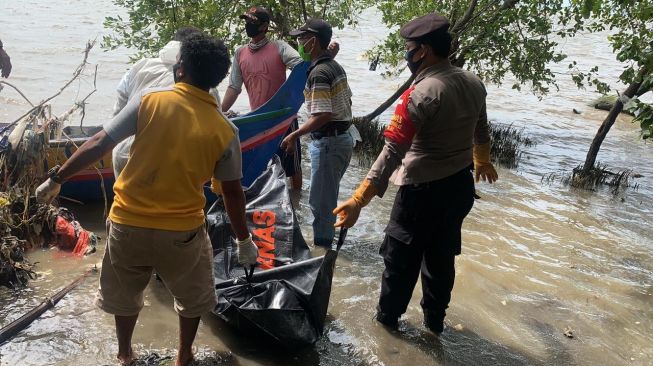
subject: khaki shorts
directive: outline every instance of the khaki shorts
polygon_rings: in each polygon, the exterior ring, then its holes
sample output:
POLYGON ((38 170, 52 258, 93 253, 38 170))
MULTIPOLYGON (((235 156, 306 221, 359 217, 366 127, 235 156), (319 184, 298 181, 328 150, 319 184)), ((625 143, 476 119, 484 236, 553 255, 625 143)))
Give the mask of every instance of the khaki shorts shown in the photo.
POLYGON ((111 314, 122 316, 138 315, 143 306, 143 293, 152 276, 153 270, 157 273, 173 296, 175 311, 181 316, 189 318, 197 317, 213 309, 216 304, 214 285, 212 248, 205 225, 190 231, 171 231, 136 227, 115 223, 107 220, 107 241, 100 278, 99 288, 95 303, 98 307, 111 314))

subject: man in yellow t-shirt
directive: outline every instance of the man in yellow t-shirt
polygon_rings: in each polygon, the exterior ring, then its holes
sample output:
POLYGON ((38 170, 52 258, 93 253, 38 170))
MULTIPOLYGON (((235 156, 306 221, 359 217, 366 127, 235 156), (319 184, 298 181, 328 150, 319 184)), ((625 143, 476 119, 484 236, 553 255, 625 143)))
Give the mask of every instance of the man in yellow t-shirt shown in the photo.
POLYGON ((102 157, 128 136, 135 135, 130 158, 114 185, 115 198, 107 221, 108 235, 96 305, 115 316, 120 361, 128 365, 132 361, 131 339, 138 315, 143 306, 143 292, 155 270, 173 295, 180 325, 180 342, 176 366, 187 365, 193 358, 191 349, 201 315, 213 309, 216 304, 213 275, 212 248, 205 226, 203 184, 212 177, 221 181, 226 210, 237 238, 239 263, 247 266, 256 264, 258 251, 247 229, 245 215, 245 198, 240 182, 242 177, 240 145, 237 130, 218 110, 216 100, 207 92, 225 77, 230 64, 228 52, 223 42, 199 32, 183 40, 177 62, 174 66, 175 87, 146 90, 132 99, 122 111, 98 133, 81 146, 61 168, 50 173, 50 178, 36 190, 37 200, 48 203, 58 194, 61 183, 102 157))

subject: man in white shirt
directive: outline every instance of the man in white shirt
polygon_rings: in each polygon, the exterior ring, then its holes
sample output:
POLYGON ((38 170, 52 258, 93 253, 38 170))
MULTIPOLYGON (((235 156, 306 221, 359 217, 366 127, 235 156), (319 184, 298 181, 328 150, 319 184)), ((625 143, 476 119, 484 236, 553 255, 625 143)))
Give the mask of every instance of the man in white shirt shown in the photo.
MULTIPOLYGON (((139 95, 142 90, 155 87, 166 87, 174 85, 173 66, 177 61, 177 57, 183 40, 191 35, 203 32, 199 29, 194 27, 184 27, 177 30, 172 41, 168 42, 159 52, 159 57, 153 58, 144 58, 137 62, 122 78, 117 88, 118 98, 115 104, 113 112, 114 117, 125 107, 132 96, 139 95)), ((130 149, 135 136, 130 136, 115 147, 112 153, 112 160, 114 172, 116 179, 125 166, 129 157, 130 149)), ((221 103, 220 97, 216 88, 211 88, 210 93, 216 100, 219 106, 221 103)))

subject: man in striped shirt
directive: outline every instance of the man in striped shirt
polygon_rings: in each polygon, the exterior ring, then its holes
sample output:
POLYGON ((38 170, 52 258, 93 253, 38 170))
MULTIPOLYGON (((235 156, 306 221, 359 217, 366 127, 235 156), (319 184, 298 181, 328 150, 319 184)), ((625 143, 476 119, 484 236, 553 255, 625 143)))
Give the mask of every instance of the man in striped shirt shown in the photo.
POLYGON ((289 34, 298 37, 299 54, 312 62, 304 93, 306 104, 310 117, 300 128, 287 136, 282 142, 282 147, 289 153, 294 152, 295 142, 300 136, 310 133, 312 141, 309 147, 311 158, 311 185, 309 201, 314 218, 313 224, 314 244, 320 246, 331 247, 335 232, 334 225, 336 217, 332 212, 336 206, 340 181, 349 164, 352 155, 353 141, 348 131, 352 120, 351 103, 351 92, 344 69, 335 61, 327 49, 332 35, 332 27, 322 19, 309 19, 305 25, 289 34))

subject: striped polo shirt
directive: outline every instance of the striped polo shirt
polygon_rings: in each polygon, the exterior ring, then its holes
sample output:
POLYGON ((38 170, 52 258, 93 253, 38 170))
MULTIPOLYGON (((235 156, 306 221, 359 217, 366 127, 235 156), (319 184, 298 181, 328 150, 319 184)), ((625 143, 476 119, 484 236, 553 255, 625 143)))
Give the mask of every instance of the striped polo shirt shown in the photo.
POLYGON ((332 113, 332 121, 351 121, 352 117, 351 104, 352 93, 347 80, 347 76, 343 68, 332 57, 324 55, 315 60, 309 71, 309 75, 305 88, 304 93, 306 105, 309 114, 315 114, 328 112, 332 113))

